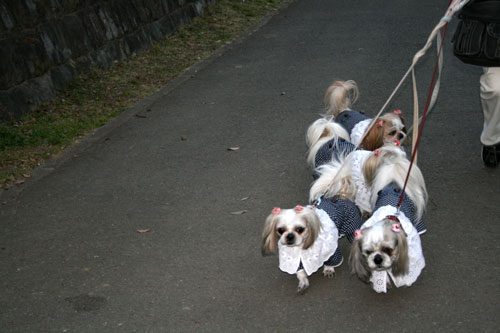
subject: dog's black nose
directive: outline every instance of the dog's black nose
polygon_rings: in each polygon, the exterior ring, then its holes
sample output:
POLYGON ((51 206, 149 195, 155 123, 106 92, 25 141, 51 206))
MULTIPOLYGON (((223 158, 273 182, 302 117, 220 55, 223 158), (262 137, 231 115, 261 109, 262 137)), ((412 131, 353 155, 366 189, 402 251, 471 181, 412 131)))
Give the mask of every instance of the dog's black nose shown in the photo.
POLYGON ((288 244, 293 244, 293 243, 295 239, 295 235, 292 233, 288 233, 286 236, 286 240, 288 244))
POLYGON ((379 254, 375 255, 375 256, 373 260, 376 265, 380 265, 383 261, 383 257, 379 254))

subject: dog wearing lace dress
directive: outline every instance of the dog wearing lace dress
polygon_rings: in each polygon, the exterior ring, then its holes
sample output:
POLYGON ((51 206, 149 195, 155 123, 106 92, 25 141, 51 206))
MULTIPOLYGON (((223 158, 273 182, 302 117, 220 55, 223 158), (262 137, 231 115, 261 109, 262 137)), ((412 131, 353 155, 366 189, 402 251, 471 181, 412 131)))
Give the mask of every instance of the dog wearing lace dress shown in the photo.
MULTIPOLYGON (((316 179, 312 185, 310 191, 309 198, 311 202, 321 196, 331 197, 339 193, 343 193, 354 202, 359 209, 365 219, 369 217, 373 211, 372 196, 372 191, 365 177, 364 169, 375 168, 371 162, 369 167, 365 167, 365 163, 375 152, 360 149, 344 154, 336 154, 331 161, 326 162, 315 169, 316 179)), ((403 149, 400 147, 398 141, 394 144, 388 144, 377 150, 375 154, 383 154, 384 158, 378 160, 388 164, 389 161, 406 155, 403 149)))
MULTIPOLYGON (((299 293, 304 292, 309 286, 308 277, 322 267, 324 276, 333 277, 336 267, 342 264, 343 258, 338 247, 339 230, 336 225, 348 224, 344 221, 356 221, 348 223, 352 225, 361 225, 363 221, 357 209, 350 201, 335 196, 319 203, 315 206, 297 206, 292 209, 286 209, 274 208, 266 220, 262 237, 262 254, 265 255, 279 251, 279 268, 286 273, 295 274, 299 281, 297 289, 299 293)), ((354 237, 354 228, 347 237, 354 237)), ((342 228, 341 233, 346 233, 342 228)))
POLYGON ((364 135, 372 120, 362 112, 352 110, 351 107, 357 100, 359 92, 356 82, 352 80, 346 81, 336 81, 329 86, 325 94, 325 103, 327 107, 326 116, 332 116, 348 133, 350 137, 350 142, 363 149, 372 151, 396 140, 403 143, 406 137, 406 129, 404 119, 400 110, 389 112, 376 119, 375 126, 372 126, 366 135, 364 135))
POLYGON ((365 162, 363 169, 367 183, 371 190, 371 196, 370 201, 374 211, 370 217, 355 234, 355 239, 352 246, 349 261, 351 272, 364 282, 370 283, 375 291, 381 293, 387 291, 387 287, 391 287, 391 280, 396 287, 411 286, 417 279, 425 266, 425 260, 423 254, 419 235, 426 231, 423 217, 427 200, 427 193, 423 176, 418 167, 413 165, 404 194, 401 198, 403 186, 410 164, 405 156, 394 157, 393 152, 382 149, 374 152, 365 162), (401 199, 401 207, 397 208, 401 199))
MULTIPOLYGON (((307 159, 310 169, 315 170, 322 165, 350 153, 359 145, 359 149, 371 151, 385 145, 401 144, 406 137, 406 130, 403 118, 399 110, 385 114, 376 121, 369 131, 365 134, 372 120, 361 112, 351 110, 351 106, 358 97, 358 89, 356 83, 351 81, 335 81, 328 89, 325 96, 327 107, 326 115, 309 126, 306 136, 306 143, 309 149, 307 159)), ((313 172, 313 179, 319 178, 317 172, 313 172)))

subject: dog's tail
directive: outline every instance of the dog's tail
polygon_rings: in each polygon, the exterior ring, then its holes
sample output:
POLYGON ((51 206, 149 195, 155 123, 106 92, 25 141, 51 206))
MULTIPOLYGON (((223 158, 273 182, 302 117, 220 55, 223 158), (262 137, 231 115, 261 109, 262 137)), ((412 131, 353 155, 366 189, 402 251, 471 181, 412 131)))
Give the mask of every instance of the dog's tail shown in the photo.
MULTIPOLYGON (((377 157, 381 159, 372 177, 366 174, 366 168, 364 168, 365 178, 371 185, 372 192, 371 199, 371 204, 374 208, 377 198, 377 193, 392 182, 396 183, 402 189, 410 166, 410 161, 403 155, 399 154, 394 150, 389 150, 386 157, 383 152, 377 157)), ((414 164, 411 171, 405 191, 406 194, 414 204, 416 209, 417 220, 423 216, 427 204, 428 196, 423 175, 418 166, 414 164)), ((366 162, 364 167, 368 164, 366 162)))
POLYGON ((310 125, 307 131, 306 138, 306 143, 309 148, 307 162, 313 169, 315 166, 315 157, 319 149, 327 142, 333 139, 337 140, 342 139, 348 141, 351 139, 347 131, 339 124, 335 122, 330 118, 320 118, 310 125))
POLYGON ((359 92, 356 82, 352 80, 346 81, 336 81, 329 86, 325 94, 324 100, 327 108, 326 115, 331 115, 337 117, 340 112, 351 109, 352 104, 354 104, 358 98, 359 92))
POLYGON ((356 187, 351 175, 351 167, 343 164, 349 164, 348 157, 348 153, 340 155, 339 159, 332 160, 330 163, 324 164, 317 168, 316 171, 319 177, 312 185, 310 191, 309 198, 311 202, 323 196, 327 198, 333 197, 335 195, 339 195, 347 199, 354 201, 356 191, 356 187))

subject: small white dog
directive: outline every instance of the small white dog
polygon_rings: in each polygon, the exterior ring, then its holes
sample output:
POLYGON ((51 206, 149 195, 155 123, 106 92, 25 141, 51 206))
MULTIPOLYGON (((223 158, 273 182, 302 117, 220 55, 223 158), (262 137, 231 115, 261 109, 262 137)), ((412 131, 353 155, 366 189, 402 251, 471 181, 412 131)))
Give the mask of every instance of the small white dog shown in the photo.
POLYGON ((356 233, 356 238, 351 249, 349 264, 352 273, 357 275, 362 281, 371 284, 376 292, 386 292, 391 280, 396 287, 405 286, 411 286, 417 279, 425 266, 425 260, 423 254, 419 235, 426 231, 423 220, 427 199, 427 193, 423 176, 418 167, 413 165, 405 192, 401 198, 403 186, 410 163, 405 157, 392 155, 388 160, 386 155, 393 153, 386 151, 373 154, 366 162, 364 166, 365 177, 371 189, 371 203, 373 207, 373 214, 356 233), (401 200, 401 207, 397 208, 401 200))
POLYGON ((406 129, 404 119, 400 110, 389 112, 376 119, 375 124, 363 138, 365 132, 372 120, 372 119, 360 112, 352 110, 351 107, 357 100, 359 92, 356 82, 352 80, 346 81, 336 81, 329 86, 325 95, 325 103, 327 107, 326 115, 333 116, 336 122, 343 126, 350 136, 350 141, 361 148, 367 150, 374 150, 397 140, 402 143, 406 137, 406 129))
POLYGON ((296 274, 299 281, 297 292, 303 292, 309 285, 308 276, 317 271, 320 267, 324 265, 323 274, 328 277, 333 277, 336 267, 342 264, 343 258, 338 247, 338 237, 345 236, 350 241, 354 241, 354 231, 362 226, 363 220, 358 209, 353 202, 340 195, 334 195, 333 197, 325 198, 317 202, 315 206, 297 206, 293 209, 285 209, 275 208, 267 218, 265 224, 262 239, 262 255, 279 251, 279 266, 282 271, 291 274, 296 274))
POLYGON ((339 159, 340 155, 345 155, 354 150, 355 145, 350 142, 350 137, 346 130, 341 125, 337 123, 331 118, 320 118, 310 125, 307 131, 306 138, 306 143, 309 148, 307 159, 307 163, 312 170, 324 164, 329 162, 333 159, 339 159))
POLYGON ((373 212, 373 199, 371 187, 371 183, 375 175, 375 171, 384 164, 390 163, 391 160, 397 159, 406 155, 404 151, 398 145, 388 144, 373 152, 361 149, 349 152, 335 154, 332 161, 319 166, 315 171, 318 176, 316 180, 311 187, 309 197, 311 202, 321 196, 330 197, 339 193, 354 201, 363 215, 367 218, 373 212), (378 156, 381 158, 374 158, 378 156))
POLYGON ((281 270, 290 274, 296 274, 299 281, 297 292, 303 292, 309 285, 308 276, 315 272, 324 265, 323 275, 333 277, 335 264, 333 256, 337 249, 338 237, 338 231, 335 225, 324 211, 310 206, 306 207, 297 206, 293 209, 286 209, 274 208, 266 220, 262 237, 262 254, 264 255, 276 252, 277 247, 279 251, 279 266, 281 270))

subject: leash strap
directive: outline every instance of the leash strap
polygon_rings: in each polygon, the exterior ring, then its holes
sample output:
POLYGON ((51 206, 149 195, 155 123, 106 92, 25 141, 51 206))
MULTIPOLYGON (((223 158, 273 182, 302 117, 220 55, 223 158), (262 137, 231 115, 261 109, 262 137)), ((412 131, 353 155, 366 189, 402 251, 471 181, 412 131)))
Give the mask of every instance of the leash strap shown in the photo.
MULTIPOLYGON (((449 20, 446 15, 439 23, 443 23, 442 39, 439 36, 437 40, 439 44, 437 57, 429 90, 423 115, 419 124, 418 120, 418 101, 414 103, 414 123, 419 125, 418 134, 416 130, 417 126, 414 127, 413 134, 413 138, 417 138, 413 142, 412 154, 408 171, 405 180, 401 195, 397 207, 398 214, 404 198, 405 191, 409 178, 413 164, 416 163, 417 152, 425 121, 426 118, 430 110, 434 105, 436 100, 439 89, 439 85, 442 66, 442 51, 447 28, 449 20)), ((412 72, 413 83, 414 99, 417 99, 414 74, 412 72)), ((464 0, 466 4, 469 0, 464 0)))
MULTIPOLYGON (((455 13, 459 11, 463 6, 469 2, 469 0, 450 0, 450 3, 445 14, 430 34, 424 47, 415 54, 411 65, 389 97, 375 117, 373 118, 359 142, 352 151, 346 158, 341 168, 342 170, 352 153, 357 150, 367 134, 376 122, 376 119, 380 116, 408 76, 412 71, 413 75, 414 106, 417 111, 417 121, 413 123, 418 125, 418 101, 416 87, 416 81, 414 75, 414 68, 419 59, 424 55, 431 45, 434 38, 435 38, 442 27, 447 25, 455 13)), ((420 126, 419 134, 417 134, 417 142, 415 142, 412 151, 412 160, 408 172, 404 187, 401 196, 400 203, 398 206, 398 211, 404 195, 404 190, 406 187, 412 164, 416 156, 416 151, 418 148, 418 143, 421 133, 421 128, 427 112, 429 108, 427 104, 420 126)), ((435 96, 432 105, 433 106, 437 97, 439 86, 432 95, 435 96)), ((340 172, 339 171, 332 180, 331 184, 335 183, 340 172)), ((328 191, 328 189, 320 195, 320 197, 324 196, 328 191)), ((443 43, 442 42, 438 52, 441 53, 443 43)), ((414 133, 416 133, 416 129, 414 129, 414 133)))

